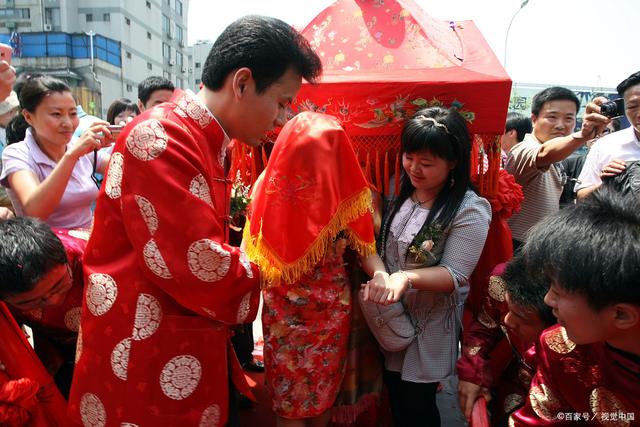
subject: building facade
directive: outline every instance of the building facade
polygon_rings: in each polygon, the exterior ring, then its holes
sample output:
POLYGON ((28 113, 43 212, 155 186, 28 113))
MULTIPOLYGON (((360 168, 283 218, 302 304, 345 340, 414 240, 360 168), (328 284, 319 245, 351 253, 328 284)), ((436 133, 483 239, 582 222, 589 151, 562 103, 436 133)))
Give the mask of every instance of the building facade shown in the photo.
POLYGON ((123 97, 137 100, 137 84, 149 75, 159 75, 168 78, 179 88, 189 88, 193 80, 193 72, 190 68, 187 44, 187 32, 188 0, 73 0, 0 0, 0 42, 12 44, 16 50, 12 63, 19 72, 45 72, 65 79, 72 87, 85 111, 105 118, 107 109, 113 100, 123 97))

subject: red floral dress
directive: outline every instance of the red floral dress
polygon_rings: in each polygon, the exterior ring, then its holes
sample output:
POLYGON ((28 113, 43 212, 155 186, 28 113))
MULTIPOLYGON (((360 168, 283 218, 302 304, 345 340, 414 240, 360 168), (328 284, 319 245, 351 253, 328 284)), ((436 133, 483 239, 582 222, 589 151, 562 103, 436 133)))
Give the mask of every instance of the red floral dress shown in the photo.
POLYGON ((263 291, 264 303, 262 318, 265 338, 264 355, 267 386, 273 402, 273 409, 280 417, 297 419, 317 416, 333 406, 341 385, 345 370, 351 306, 350 286, 341 255, 320 264, 293 284, 268 287, 263 291))

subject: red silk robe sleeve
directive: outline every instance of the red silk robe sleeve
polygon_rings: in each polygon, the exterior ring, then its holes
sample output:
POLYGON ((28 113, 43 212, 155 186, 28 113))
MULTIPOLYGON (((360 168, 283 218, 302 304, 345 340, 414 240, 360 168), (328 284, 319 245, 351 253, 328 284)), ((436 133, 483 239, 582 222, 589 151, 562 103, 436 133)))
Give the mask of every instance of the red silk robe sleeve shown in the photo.
POLYGON ((478 313, 463 332, 462 345, 462 355, 457 364, 458 376, 462 380, 489 388, 495 385, 495 380, 490 362, 491 354, 498 344, 505 336, 501 326, 508 309, 504 298, 505 290, 503 282, 498 276, 492 276, 484 293, 483 303, 478 313))
POLYGON ((141 268, 147 278, 186 308, 227 324, 245 323, 256 317, 259 298, 259 272, 256 266, 250 263, 241 249, 224 244, 227 190, 221 175, 207 161, 207 153, 202 151, 196 135, 188 128, 168 120, 149 119, 140 123, 130 131, 127 140, 127 149, 113 155, 122 156, 121 166, 127 173, 121 188, 121 206, 125 229, 141 268))

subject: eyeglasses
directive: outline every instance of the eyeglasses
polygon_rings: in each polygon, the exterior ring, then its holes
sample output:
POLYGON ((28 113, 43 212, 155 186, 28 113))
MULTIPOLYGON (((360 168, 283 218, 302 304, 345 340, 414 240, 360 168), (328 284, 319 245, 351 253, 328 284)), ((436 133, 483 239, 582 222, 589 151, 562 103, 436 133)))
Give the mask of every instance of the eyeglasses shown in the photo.
POLYGON ((6 302, 15 308, 22 311, 28 311, 49 306, 52 305, 51 300, 60 295, 67 292, 72 285, 73 278, 73 274, 69 263, 65 263, 66 269, 66 273, 56 280, 51 288, 47 292, 42 295, 31 297, 30 293, 37 289, 41 282, 38 282, 31 291, 28 291, 23 294, 8 296, 4 298, 5 302, 6 302))

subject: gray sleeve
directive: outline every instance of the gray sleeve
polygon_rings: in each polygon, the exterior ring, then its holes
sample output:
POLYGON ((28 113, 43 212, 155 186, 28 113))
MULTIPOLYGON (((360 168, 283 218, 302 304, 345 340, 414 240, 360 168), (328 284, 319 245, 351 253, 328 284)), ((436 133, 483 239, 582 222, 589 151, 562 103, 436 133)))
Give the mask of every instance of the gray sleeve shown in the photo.
POLYGON ((452 221, 442 257, 439 265, 447 269, 453 278, 455 288, 466 285, 469 277, 475 268, 484 246, 491 219, 491 206, 486 199, 474 195, 466 197, 456 216, 452 221))

